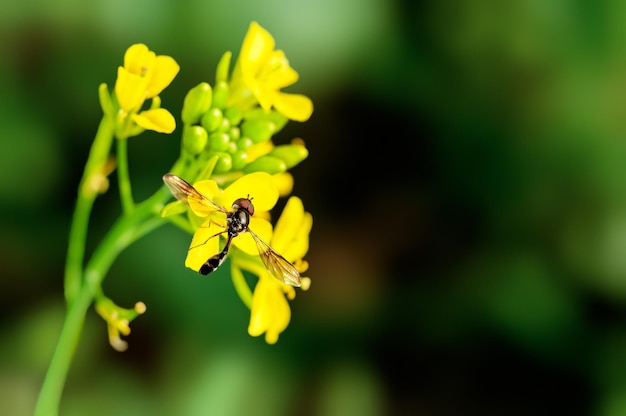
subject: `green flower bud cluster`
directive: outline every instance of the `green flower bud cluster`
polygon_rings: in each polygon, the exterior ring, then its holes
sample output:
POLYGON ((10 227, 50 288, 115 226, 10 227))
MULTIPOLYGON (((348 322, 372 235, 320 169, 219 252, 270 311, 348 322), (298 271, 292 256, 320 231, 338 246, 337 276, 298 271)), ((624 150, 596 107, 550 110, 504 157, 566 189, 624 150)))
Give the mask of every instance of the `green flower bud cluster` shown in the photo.
POLYGON ((269 145, 266 152, 259 154, 258 146, 271 140, 272 136, 279 132, 289 120, 275 110, 266 111, 258 107, 242 109, 235 106, 227 106, 229 95, 229 84, 227 80, 227 71, 231 56, 227 52, 218 65, 215 87, 205 82, 200 83, 189 91, 185 97, 182 112, 183 129, 182 146, 183 152, 199 161, 208 161, 218 156, 213 172, 220 174, 235 171, 246 173, 262 171, 272 174, 283 172, 299 163, 309 155, 304 145, 296 144, 277 146, 269 145))

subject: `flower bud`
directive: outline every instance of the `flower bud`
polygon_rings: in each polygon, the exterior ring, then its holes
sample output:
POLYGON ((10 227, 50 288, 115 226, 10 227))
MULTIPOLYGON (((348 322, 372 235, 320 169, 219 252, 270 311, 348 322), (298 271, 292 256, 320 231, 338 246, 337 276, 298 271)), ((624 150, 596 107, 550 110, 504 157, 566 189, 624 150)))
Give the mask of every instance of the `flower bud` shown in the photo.
POLYGON ((211 108, 212 100, 212 90, 210 84, 203 82, 189 90, 189 91, 185 97, 182 112, 182 119, 184 124, 190 125, 198 122, 204 113, 205 113, 211 108))
POLYGON ((244 168, 244 172, 247 173, 260 172, 258 171, 265 172, 271 174, 275 174, 285 172, 287 168, 286 164, 283 160, 273 156, 265 155, 258 158, 249 164, 244 168))
POLYGON ((241 131, 239 127, 235 126, 231 126, 231 127, 228 132, 229 136, 234 140, 238 140, 241 136, 241 131))
POLYGON ((226 118, 224 117, 221 122, 217 129, 217 131, 221 133, 225 133, 229 131, 231 127, 230 121, 226 118))
POLYGON ((218 108, 212 108, 203 115, 201 119, 201 123, 204 128, 209 132, 213 132, 217 130, 220 126, 222 122, 223 118, 222 111, 218 108))
POLYGON ((215 173, 226 173, 232 169, 232 158, 230 154, 225 152, 215 152, 219 157, 213 171, 215 173))
POLYGON ((272 135, 276 130, 276 126, 272 121, 260 119, 245 120, 241 125, 241 133, 242 135, 250 138, 254 144, 264 142, 270 139, 272 135))
POLYGON ((230 142, 230 137, 225 133, 221 133, 215 132, 217 133, 212 133, 209 137, 209 147, 212 151, 221 152, 228 150, 230 142))
POLYGON ((184 128, 182 141, 184 150, 192 155, 196 155, 202 152, 207 145, 208 135, 207 131, 201 126, 195 125, 196 126, 185 125, 184 128))
POLYGON ((285 126, 289 119, 278 112, 271 109, 269 112, 259 107, 248 110, 246 110, 243 115, 243 118, 250 121, 255 120, 255 121, 260 120, 270 121, 274 123, 275 127, 274 133, 278 132, 285 126))
POLYGON ((161 106, 161 100, 160 96, 156 96, 152 98, 149 109, 153 109, 160 108, 161 106))
POLYGON ((244 150, 239 150, 233 153, 232 154, 232 169, 237 171, 240 170, 244 169, 248 162, 248 155, 246 151, 244 150))
POLYGON ((237 141, 237 146, 238 150, 246 150, 251 147, 254 143, 252 141, 249 137, 242 137, 238 140, 237 141))
POLYGON ((222 56, 219 62, 216 69, 216 83, 224 82, 228 82, 228 76, 230 65, 231 58, 232 54, 229 50, 222 55, 222 56))
POLYGON ((115 117, 116 110, 111 99, 111 96, 108 90, 107 84, 101 83, 98 90, 100 103, 104 114, 112 119, 115 117))
POLYGON ((228 119, 233 126, 239 125, 242 119, 242 112, 239 108, 235 107, 229 107, 231 108, 227 108, 224 112, 224 117, 228 119))
POLYGON ((223 81, 219 81, 216 85, 213 92, 213 102, 212 107, 223 109, 228 98, 229 92, 229 88, 228 83, 223 81))
POLYGON ((308 151, 305 146, 297 144, 290 144, 286 145, 280 145, 275 147, 269 154, 270 155, 278 158, 284 161, 288 169, 292 168, 302 161, 308 157, 308 151))

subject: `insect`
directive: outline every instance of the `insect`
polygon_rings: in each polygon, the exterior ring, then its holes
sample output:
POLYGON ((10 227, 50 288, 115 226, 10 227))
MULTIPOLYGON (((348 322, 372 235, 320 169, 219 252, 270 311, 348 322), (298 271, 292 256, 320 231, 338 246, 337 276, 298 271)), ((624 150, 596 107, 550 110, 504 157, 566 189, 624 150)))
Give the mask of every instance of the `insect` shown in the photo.
POLYGON ((296 287, 301 285, 300 274, 294 266, 249 228, 250 218, 254 213, 254 207, 250 197, 236 199, 232 205, 233 210, 229 211, 200 192, 187 182, 178 176, 168 173, 163 176, 163 180, 175 197, 180 201, 189 206, 189 200, 226 215, 226 224, 222 226, 224 230, 210 237, 209 239, 227 233, 227 239, 223 249, 208 259, 199 269, 199 274, 206 275, 216 270, 223 263, 226 258, 233 239, 243 233, 249 233, 255 242, 261 259, 268 271, 278 280, 296 287))

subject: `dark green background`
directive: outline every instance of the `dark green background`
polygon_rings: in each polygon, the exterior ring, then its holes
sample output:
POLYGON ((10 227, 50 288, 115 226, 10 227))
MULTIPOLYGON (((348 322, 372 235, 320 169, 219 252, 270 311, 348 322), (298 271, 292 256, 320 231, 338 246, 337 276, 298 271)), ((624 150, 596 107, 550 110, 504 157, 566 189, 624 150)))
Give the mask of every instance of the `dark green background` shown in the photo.
MULTIPOLYGON (((281 143, 302 136, 311 157, 294 169, 295 190, 315 219, 308 258, 313 287, 292 301, 292 322, 274 347, 247 335, 248 311, 236 296, 226 272, 204 278, 182 267, 190 237, 171 225, 161 228, 122 253, 105 282, 105 293, 124 307, 144 300, 148 312, 133 322, 129 351, 120 354, 108 347, 105 324, 91 309, 62 400, 62 415, 199 415, 429 415, 626 414, 626 6, 620 1, 379 0, 265 1, 10 1, 0 12, 0 344, 0 406, 3 414, 30 415, 65 314, 61 279, 75 190, 101 114, 96 89, 102 81, 112 86, 125 49, 137 41, 178 60, 182 71, 160 98, 178 118, 185 92, 201 81, 213 82, 216 62, 226 49, 237 53, 250 21, 255 20, 271 32, 302 79, 288 91, 308 94, 316 105, 308 123, 292 123, 275 139, 281 143)), ((151 195, 178 154, 180 131, 170 136, 146 133, 129 141, 130 171, 137 200, 151 195)), ((96 201, 89 250, 120 212, 113 178, 113 191, 96 201)))

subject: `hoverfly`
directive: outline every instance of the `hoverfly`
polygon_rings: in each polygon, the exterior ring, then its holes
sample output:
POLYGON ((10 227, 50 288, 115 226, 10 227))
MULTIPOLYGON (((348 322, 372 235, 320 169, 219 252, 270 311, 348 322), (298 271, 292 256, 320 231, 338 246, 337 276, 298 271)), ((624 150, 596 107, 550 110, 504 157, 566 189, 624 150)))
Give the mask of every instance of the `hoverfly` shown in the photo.
POLYGON ((233 239, 240 234, 247 232, 251 235, 256 244, 260 258, 269 272, 278 280, 296 287, 301 285, 300 275, 295 267, 249 228, 250 217, 254 214, 254 207, 249 196, 245 198, 238 198, 232 205, 232 211, 229 211, 200 192, 187 182, 178 176, 168 173, 163 176, 163 180, 175 197, 188 206, 190 198, 196 203, 203 205, 212 210, 225 214, 226 218, 226 225, 221 225, 224 230, 208 238, 210 239, 226 233, 227 239, 224 248, 219 252, 208 259, 199 269, 200 274, 207 275, 215 270, 224 262, 233 239))

